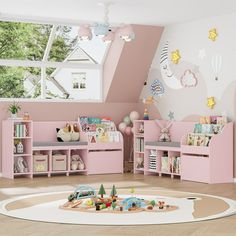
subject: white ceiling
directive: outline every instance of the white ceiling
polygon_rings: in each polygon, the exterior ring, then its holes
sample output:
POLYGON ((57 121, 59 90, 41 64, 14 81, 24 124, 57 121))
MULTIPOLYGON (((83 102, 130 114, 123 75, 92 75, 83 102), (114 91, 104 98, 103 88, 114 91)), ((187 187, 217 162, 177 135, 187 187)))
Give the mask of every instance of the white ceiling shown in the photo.
MULTIPOLYGON (((207 17, 232 13, 236 12, 236 0, 155 0, 109 0, 114 4, 110 6, 109 22, 113 24, 126 23, 154 25, 165 25, 189 21, 207 17)), ((29 20, 33 22, 48 22, 76 24, 86 22, 102 21, 104 16, 104 9, 98 5, 99 0, 0 0, 0 19, 4 20, 29 20)))

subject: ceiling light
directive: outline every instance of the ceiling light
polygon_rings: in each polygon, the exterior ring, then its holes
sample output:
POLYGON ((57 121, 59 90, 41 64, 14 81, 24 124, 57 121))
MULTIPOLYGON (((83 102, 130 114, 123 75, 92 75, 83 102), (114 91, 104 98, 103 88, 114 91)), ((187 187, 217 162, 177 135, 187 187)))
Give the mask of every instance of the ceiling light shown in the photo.
POLYGON ((125 42, 129 42, 135 38, 135 35, 133 29, 131 25, 125 25, 119 29, 119 37, 125 41, 125 42))
POLYGON ((109 24, 105 24, 107 23, 103 24, 95 24, 94 29, 94 34, 99 37, 101 38, 107 35, 109 31, 109 24))
MULTIPOLYGON (((114 40, 115 36, 115 34, 110 25, 108 16, 109 12, 109 6, 113 3, 109 2, 100 2, 102 3, 98 3, 98 5, 103 7, 104 9, 104 18, 103 23, 96 23, 89 25, 81 25, 78 33, 79 39, 84 41, 93 39, 92 38, 92 33, 91 29, 93 29, 93 34, 101 38, 104 42, 108 43, 114 40)), ((135 38, 135 35, 131 25, 120 25, 122 26, 118 28, 119 37, 125 41, 125 42, 129 42, 135 38)))
POLYGON ((107 43, 111 43, 114 39, 115 37, 115 33, 111 30, 110 29, 107 35, 106 35, 102 38, 103 42, 107 43))
POLYGON ((78 34, 79 40, 83 41, 87 41, 92 39, 92 33, 89 25, 81 25, 79 29, 78 34))

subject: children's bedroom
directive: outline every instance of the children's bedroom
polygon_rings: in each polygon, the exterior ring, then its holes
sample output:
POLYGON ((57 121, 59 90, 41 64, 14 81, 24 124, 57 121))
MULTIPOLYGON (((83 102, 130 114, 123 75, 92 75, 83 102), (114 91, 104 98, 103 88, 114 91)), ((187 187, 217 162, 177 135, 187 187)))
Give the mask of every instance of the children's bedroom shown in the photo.
POLYGON ((197 236, 236 235, 236 157, 235 146, 236 94, 235 53, 236 1, 228 0, 224 3, 220 0, 178 0, 153 0, 147 1, 135 0, 86 0, 50 0, 32 1, 0 0, 0 130, 1 134, 0 151, 0 235, 5 236, 23 235, 28 236, 57 235, 143 235, 192 235, 197 236))

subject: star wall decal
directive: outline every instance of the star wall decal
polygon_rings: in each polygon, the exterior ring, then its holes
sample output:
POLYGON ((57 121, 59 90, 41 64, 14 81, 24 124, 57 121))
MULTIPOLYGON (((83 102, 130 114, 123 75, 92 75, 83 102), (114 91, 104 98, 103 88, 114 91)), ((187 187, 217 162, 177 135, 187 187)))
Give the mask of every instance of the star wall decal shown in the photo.
POLYGON ((207 100, 207 106, 211 109, 213 109, 215 105, 215 101, 214 97, 208 97, 207 100))
POLYGON ((174 64, 178 64, 180 59, 181 59, 180 53, 179 50, 174 50, 176 51, 171 52, 171 60, 174 64))
POLYGON ((214 42, 214 40, 215 42, 218 35, 216 28, 214 28, 209 30, 209 34, 208 38, 214 42))
POLYGON ((169 112, 168 116, 171 121, 174 120, 174 112, 170 111, 169 112))

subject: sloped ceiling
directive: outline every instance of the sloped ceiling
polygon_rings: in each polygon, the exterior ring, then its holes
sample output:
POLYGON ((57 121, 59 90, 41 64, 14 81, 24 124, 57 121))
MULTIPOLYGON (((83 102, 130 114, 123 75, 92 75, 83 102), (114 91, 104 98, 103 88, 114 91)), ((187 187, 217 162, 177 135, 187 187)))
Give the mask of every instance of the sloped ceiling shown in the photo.
POLYGON ((163 27, 155 26, 150 26, 132 25, 136 36, 135 40, 128 43, 123 43, 120 39, 116 39, 111 46, 105 63, 104 64, 104 98, 105 102, 137 102, 139 98, 141 92, 145 81, 146 81, 151 64, 163 31, 163 27))

